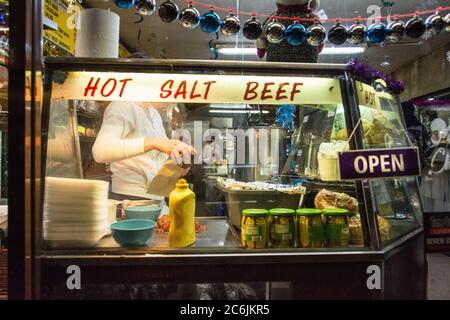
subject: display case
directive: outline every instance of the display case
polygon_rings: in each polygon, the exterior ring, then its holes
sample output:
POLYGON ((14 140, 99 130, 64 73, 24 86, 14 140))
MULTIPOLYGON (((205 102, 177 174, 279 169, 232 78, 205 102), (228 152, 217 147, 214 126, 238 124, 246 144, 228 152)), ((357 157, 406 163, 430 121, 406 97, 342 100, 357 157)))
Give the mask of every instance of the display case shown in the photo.
MULTIPOLYGON (((272 284, 288 282, 288 296, 292 298, 425 298, 425 263, 423 244, 421 206, 416 176, 364 177, 352 180, 341 180, 338 154, 349 151, 402 149, 409 146, 397 97, 390 95, 381 87, 362 83, 353 78, 343 65, 150 60, 47 58, 45 62, 45 75, 42 126, 43 215, 37 222, 40 226, 42 297, 79 298, 79 294, 66 288, 67 266, 76 265, 82 269, 84 284, 94 287, 163 283, 250 283, 258 297, 270 297, 272 284), (183 162, 190 169, 185 177, 196 197, 197 237, 193 245, 182 248, 171 246, 162 224, 146 245, 130 247, 119 245, 110 234, 109 226, 113 220, 127 219, 120 208, 127 201, 153 201, 163 208, 168 199, 160 194, 138 192, 139 197, 118 187, 119 163, 133 166, 148 187, 169 158, 160 151, 131 152, 130 144, 143 142, 132 133, 140 130, 152 135, 148 126, 163 126, 162 138, 179 139, 195 148, 195 155, 183 162), (124 144, 109 145, 107 149, 125 148, 125 155, 112 161, 95 150, 95 139, 104 126, 117 133, 124 144), (292 110, 289 126, 280 126, 281 109, 287 106, 292 110), (86 175, 86 162, 93 168, 100 164, 91 162, 101 162, 100 174, 86 175), (139 121, 148 112, 154 114, 143 130, 139 121), (151 158, 154 166, 150 168, 139 162, 143 154, 151 158), (95 110, 86 121, 86 105, 95 110), (127 195, 119 201, 113 196, 118 194, 127 195), (277 225, 286 222, 289 227, 277 225)), ((104 291, 97 289, 98 299, 104 291)))

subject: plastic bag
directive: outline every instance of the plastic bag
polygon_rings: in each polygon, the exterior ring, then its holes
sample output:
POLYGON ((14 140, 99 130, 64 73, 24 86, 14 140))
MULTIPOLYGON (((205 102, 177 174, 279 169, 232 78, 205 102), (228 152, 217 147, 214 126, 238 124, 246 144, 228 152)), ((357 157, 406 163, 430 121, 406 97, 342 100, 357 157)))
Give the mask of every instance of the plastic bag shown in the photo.
POLYGON ((358 201, 354 198, 344 193, 340 193, 334 192, 324 189, 320 190, 315 197, 314 203, 316 208, 321 209, 343 208, 347 209, 352 213, 358 213, 358 201))

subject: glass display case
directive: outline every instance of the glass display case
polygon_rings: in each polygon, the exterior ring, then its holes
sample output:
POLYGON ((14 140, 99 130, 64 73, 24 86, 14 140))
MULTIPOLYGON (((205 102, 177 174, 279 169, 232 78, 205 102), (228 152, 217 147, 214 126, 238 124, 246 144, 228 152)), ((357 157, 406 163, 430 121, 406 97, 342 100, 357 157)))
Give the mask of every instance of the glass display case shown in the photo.
POLYGON ((51 298, 63 294, 68 297, 75 297, 64 286, 67 265, 76 264, 85 272, 84 280, 91 284, 252 282, 265 283, 288 281, 293 298, 347 297, 390 298, 422 297, 425 291, 421 208, 416 177, 397 177, 350 180, 340 180, 338 154, 345 151, 409 147, 397 98, 384 91, 382 87, 357 82, 342 65, 228 62, 47 58, 45 62, 45 73, 42 130, 43 155, 42 166, 44 187, 40 236, 43 296, 51 298), (195 195, 196 241, 191 246, 175 247, 169 242, 168 196, 178 178, 184 178, 195 195), (149 204, 162 213, 155 216, 156 230, 144 246, 121 246, 109 228, 112 223, 134 217, 127 209, 149 204), (147 150, 146 138, 155 136, 168 145, 169 139, 180 141, 196 149, 192 156, 183 155, 181 166, 170 167, 178 155, 169 157, 161 146, 147 150), (383 290, 373 290, 365 285, 371 265, 378 266, 383 274, 383 290), (401 271, 405 264, 421 279, 412 281, 401 271), (319 283, 313 279, 325 279, 319 283))

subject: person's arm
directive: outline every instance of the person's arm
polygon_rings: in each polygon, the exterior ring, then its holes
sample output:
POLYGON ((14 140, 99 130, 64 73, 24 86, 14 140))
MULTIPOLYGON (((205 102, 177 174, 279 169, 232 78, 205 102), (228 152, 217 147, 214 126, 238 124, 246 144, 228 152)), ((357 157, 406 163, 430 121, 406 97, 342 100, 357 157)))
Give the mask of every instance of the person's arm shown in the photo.
POLYGON ((176 149, 183 153, 187 151, 190 147, 178 140, 169 140, 168 138, 154 137, 145 137, 133 139, 127 139, 125 138, 133 128, 132 120, 128 114, 129 110, 125 106, 120 103, 111 103, 105 112, 102 126, 92 149, 93 155, 96 162, 103 163, 119 161, 139 155, 149 151, 156 150, 167 154, 171 154, 176 149))
POLYGON ((102 125, 95 142, 92 151, 95 161, 99 163, 102 163, 118 161, 125 159, 144 153, 144 138, 130 139, 124 139, 132 129, 132 125, 131 120, 123 110, 124 106, 117 103, 111 103, 106 110, 104 116, 102 125))

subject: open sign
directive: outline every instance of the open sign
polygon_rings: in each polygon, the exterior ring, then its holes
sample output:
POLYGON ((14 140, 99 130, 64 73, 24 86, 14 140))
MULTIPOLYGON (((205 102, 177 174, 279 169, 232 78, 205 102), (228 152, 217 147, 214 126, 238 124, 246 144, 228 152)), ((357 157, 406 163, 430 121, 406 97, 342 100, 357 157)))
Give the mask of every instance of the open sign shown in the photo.
POLYGON ((380 149, 362 150, 358 150, 342 152, 338 154, 340 177, 343 180, 352 179, 382 178, 389 177, 412 176, 420 176, 420 165, 418 148, 412 148, 380 149))

